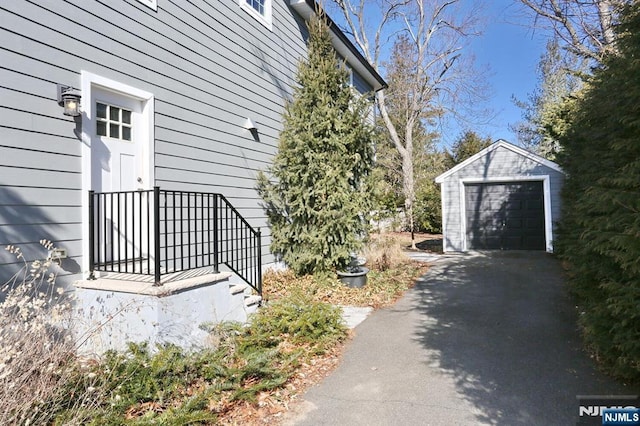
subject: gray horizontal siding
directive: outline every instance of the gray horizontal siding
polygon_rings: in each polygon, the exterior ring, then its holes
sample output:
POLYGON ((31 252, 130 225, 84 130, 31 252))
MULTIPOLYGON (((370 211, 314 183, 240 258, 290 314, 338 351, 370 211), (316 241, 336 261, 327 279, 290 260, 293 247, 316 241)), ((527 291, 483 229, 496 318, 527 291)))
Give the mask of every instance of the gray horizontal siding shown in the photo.
POLYGON ((487 176, 495 177, 504 176, 539 175, 544 174, 548 174, 551 169, 539 163, 522 156, 512 151, 502 148, 498 148, 463 168, 449 177, 453 179, 466 178, 481 178, 487 176))
MULTIPOLYGON (((253 225, 263 227, 265 259, 273 259, 268 252, 269 234, 255 188, 255 175, 268 166, 276 149, 283 105, 291 93, 291 86, 299 60, 305 55, 306 28, 283 2, 274 2, 272 33, 239 7, 237 2, 203 1, 188 2, 160 0, 156 12, 133 0, 113 2, 77 0, 50 2, 17 0, 0 5, 0 244, 22 243, 29 258, 41 257, 38 239, 48 238, 66 248, 76 265, 82 263, 81 243, 82 203, 80 126, 63 114, 56 102, 56 82, 79 88, 81 69, 154 93, 155 99, 155 184, 161 188, 223 193, 253 225), (259 126, 259 140, 255 140, 242 126, 248 116, 259 126)), ((5 253, 0 258, 0 265, 19 265, 5 253)), ((67 276, 80 270, 69 267, 67 276)))
MULTIPOLYGON (((285 100, 291 96, 291 85, 299 62, 305 55, 306 24, 282 2, 273 2, 273 32, 267 29, 239 7, 237 2, 202 0, 191 2, 160 0, 155 12, 135 0, 107 1, 72 0, 61 2, 15 0, 0 5, 0 244, 18 242, 26 245, 29 256, 38 257, 38 239, 52 239, 68 250, 71 258, 66 266, 67 276, 73 276, 82 262, 81 243, 82 201, 80 124, 62 114, 56 102, 56 83, 80 87, 80 71, 85 70, 152 93, 155 97, 155 184, 161 188, 223 193, 255 227, 263 227, 265 259, 273 259, 268 252, 269 233, 255 188, 255 175, 267 167, 276 151, 278 134, 282 126, 281 114, 285 100), (248 116, 258 124, 259 137, 256 141, 242 126, 248 116)), ((370 90, 362 78, 354 74, 354 85, 361 93, 370 90)), ((0 264, 13 265, 17 263, 3 255, 0 264)))
MULTIPOLYGON (((50 78, 68 79, 71 73, 61 68, 49 68, 16 52, 6 50, 5 40, 0 37, 0 62, 3 66, 0 70, 0 248, 0 283, 4 282, 25 264, 3 249, 7 244, 18 244, 28 260, 46 257, 46 251, 38 242, 42 239, 54 240, 58 246, 67 249, 70 258, 64 261, 65 270, 60 271, 60 283, 68 282, 79 270, 78 260, 81 256, 81 168, 80 145, 78 138, 74 132, 75 124, 71 119, 62 115, 56 101, 56 88, 50 78)), ((5 23, 6 15, 0 10, 1 26, 5 23)))

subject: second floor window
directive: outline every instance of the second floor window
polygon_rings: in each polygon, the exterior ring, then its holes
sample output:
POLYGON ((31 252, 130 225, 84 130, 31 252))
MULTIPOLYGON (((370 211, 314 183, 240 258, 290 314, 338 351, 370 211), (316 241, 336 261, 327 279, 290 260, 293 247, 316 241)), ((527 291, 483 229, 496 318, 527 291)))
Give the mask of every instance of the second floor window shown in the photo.
POLYGON ((250 14, 254 16, 257 20, 270 30, 272 29, 272 0, 240 0, 240 6, 250 14))
POLYGON ((265 0, 246 0, 247 4, 248 4, 257 11, 260 15, 264 16, 265 14, 265 0))

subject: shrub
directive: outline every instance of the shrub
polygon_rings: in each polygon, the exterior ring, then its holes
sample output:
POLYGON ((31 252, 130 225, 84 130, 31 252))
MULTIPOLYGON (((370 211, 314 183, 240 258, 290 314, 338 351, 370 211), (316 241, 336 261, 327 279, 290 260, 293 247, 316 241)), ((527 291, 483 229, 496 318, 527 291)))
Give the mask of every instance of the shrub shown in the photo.
POLYGON ((370 249, 366 250, 367 264, 372 268, 368 275, 368 283, 361 288, 352 288, 347 286, 334 277, 309 275, 298 277, 290 270, 278 271, 270 271, 265 274, 263 289, 265 297, 269 300, 273 300, 289 295, 309 298, 313 301, 342 305, 381 307, 391 305, 409 288, 413 285, 415 278, 419 276, 426 271, 426 264, 411 261, 403 254, 399 241, 394 237, 382 237, 380 241, 373 239, 369 245, 370 249))
MULTIPOLYGON (((29 263, 24 258, 20 248, 9 245, 6 249, 24 263, 23 268, 1 289, 5 299, 0 303, 0 424, 49 424, 54 413, 75 403, 89 405, 93 398, 92 394, 69 399, 66 384, 77 375, 73 360, 74 343, 68 330, 64 325, 69 318, 71 303, 63 297, 63 290, 55 285, 56 275, 56 260, 50 255, 43 259, 29 263)), ((50 241, 42 240, 41 245, 51 253, 55 248, 50 241)))
POLYGON ((557 246, 559 253, 569 264, 570 282, 581 310, 580 322, 587 344, 605 369, 623 379, 640 381, 640 220, 640 143, 640 83, 636 77, 640 72, 640 3, 634 2, 627 7, 618 30, 616 44, 620 54, 608 56, 588 81, 582 94, 568 103, 570 125, 561 139, 563 150, 558 155, 558 159, 568 176, 563 191, 563 214, 557 246))
POLYGON ((296 294, 273 302, 263 309, 253 318, 249 332, 252 339, 256 338, 261 341, 277 338, 283 338, 297 345, 304 345, 313 348, 313 352, 320 353, 346 336, 346 327, 342 322, 341 309, 326 303, 314 301, 308 295, 296 294))

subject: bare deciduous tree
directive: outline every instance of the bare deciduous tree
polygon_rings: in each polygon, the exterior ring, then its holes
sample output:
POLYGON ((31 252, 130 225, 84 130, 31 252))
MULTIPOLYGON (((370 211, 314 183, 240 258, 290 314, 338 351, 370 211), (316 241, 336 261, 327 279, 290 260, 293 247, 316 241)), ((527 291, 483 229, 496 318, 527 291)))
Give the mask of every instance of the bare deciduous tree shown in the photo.
POLYGON ((536 25, 546 28, 551 28, 572 52, 581 56, 598 62, 602 60, 603 55, 616 52, 614 26, 617 22, 617 18, 623 6, 632 2, 632 0, 519 0, 536 14, 536 25))
POLYGON ((388 134, 402 161, 402 182, 406 212, 412 234, 412 245, 416 247, 413 235, 415 194, 416 188, 414 170, 414 135, 418 122, 430 118, 435 110, 445 111, 452 108, 453 104, 476 90, 477 76, 472 76, 471 58, 462 54, 468 35, 477 35, 479 1, 474 7, 460 0, 331 0, 334 8, 338 9, 345 23, 345 31, 351 36, 366 58, 378 72, 384 73, 386 52, 402 33, 411 45, 406 51, 414 56, 407 58, 413 73, 402 79, 403 91, 407 92, 403 105, 403 114, 392 114, 403 119, 393 119, 389 102, 384 91, 376 92, 376 102, 388 134))

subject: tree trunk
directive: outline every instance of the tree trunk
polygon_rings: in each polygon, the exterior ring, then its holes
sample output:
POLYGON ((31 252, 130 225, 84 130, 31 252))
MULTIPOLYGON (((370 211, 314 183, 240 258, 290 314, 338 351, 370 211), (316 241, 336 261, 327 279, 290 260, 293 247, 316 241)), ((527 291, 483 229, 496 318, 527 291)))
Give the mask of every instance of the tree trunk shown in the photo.
POLYGON ((406 151, 401 152, 403 177, 403 190, 405 198, 405 211, 408 218, 408 222, 411 235, 411 248, 416 250, 415 237, 414 208, 415 194, 414 169, 412 149, 412 145, 408 144, 406 151))

